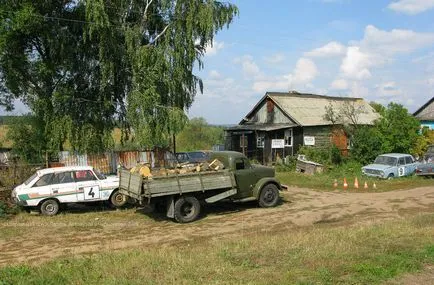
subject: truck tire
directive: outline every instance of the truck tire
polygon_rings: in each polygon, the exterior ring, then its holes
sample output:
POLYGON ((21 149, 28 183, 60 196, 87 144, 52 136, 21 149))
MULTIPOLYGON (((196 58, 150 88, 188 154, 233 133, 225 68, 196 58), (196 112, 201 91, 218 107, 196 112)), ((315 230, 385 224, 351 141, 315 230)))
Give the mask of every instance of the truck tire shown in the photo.
POLYGON ((279 191, 276 185, 272 184, 266 184, 262 189, 260 193, 259 199, 259 203, 260 207, 266 208, 270 207, 274 207, 277 205, 279 198, 279 191))
POLYGON ((59 210, 59 204, 57 200, 52 199, 48 199, 41 203, 39 209, 41 214, 47 216, 53 216, 57 214, 59 210))
POLYGON ((183 196, 178 199, 175 203, 174 208, 174 216, 176 221, 180 223, 187 223, 195 221, 198 217, 200 213, 201 206, 199 201, 196 197, 190 196, 183 196))
POLYGON ((110 203, 113 207, 118 208, 123 207, 127 202, 127 197, 119 192, 118 190, 114 190, 111 195, 110 198, 110 203))

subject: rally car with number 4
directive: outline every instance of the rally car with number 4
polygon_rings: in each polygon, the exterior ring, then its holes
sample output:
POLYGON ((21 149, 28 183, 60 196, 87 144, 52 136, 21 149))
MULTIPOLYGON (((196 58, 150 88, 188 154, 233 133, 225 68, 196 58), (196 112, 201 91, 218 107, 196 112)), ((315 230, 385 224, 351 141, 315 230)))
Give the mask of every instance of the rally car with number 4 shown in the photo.
POLYGON ((118 192, 119 184, 119 178, 116 176, 105 176, 96 169, 89 166, 72 166, 70 167, 63 167, 42 169, 37 171, 23 183, 15 188, 12 192, 12 201, 28 210, 37 209, 41 214, 50 216, 58 213, 60 208, 61 204, 72 203, 82 203, 100 201, 108 201, 113 207, 121 207, 125 205, 127 201, 126 197, 118 192))

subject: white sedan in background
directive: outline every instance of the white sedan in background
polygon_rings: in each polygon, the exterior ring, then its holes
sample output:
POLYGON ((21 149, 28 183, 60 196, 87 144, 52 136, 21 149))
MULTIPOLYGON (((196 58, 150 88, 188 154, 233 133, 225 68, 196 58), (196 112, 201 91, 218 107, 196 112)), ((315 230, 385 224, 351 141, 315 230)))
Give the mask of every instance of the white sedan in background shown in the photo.
POLYGON ((107 177, 92 167, 88 166, 72 166, 70 167, 49 168, 39 170, 29 178, 22 184, 16 187, 12 192, 12 201, 21 206, 30 209, 35 208, 39 210, 41 214, 50 216, 58 214, 60 204, 71 203, 81 203, 99 201, 109 201, 114 207, 121 207, 125 205, 127 201, 126 197, 118 192, 119 184, 119 179, 116 175, 107 177))

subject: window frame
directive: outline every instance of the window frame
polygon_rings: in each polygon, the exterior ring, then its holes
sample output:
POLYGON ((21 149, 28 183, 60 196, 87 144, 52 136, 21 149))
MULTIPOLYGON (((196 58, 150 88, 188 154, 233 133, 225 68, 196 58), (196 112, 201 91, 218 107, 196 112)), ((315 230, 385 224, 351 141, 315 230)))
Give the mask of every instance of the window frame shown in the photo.
POLYGON ((54 173, 47 173, 45 174, 40 177, 39 178, 32 186, 33 187, 43 187, 52 185, 52 181, 54 176, 54 173), (37 185, 38 182, 45 177, 47 176, 51 176, 50 177, 47 183, 48 184, 42 185, 37 185))
POLYGON ((248 136, 246 135, 242 136, 244 135, 240 135, 240 148, 248 148, 248 136), (244 141, 243 139, 244 136, 244 141))
POLYGON ((96 176, 93 172, 94 171, 87 169, 89 170, 74 170, 73 173, 75 182, 83 182, 94 181, 98 181, 97 177, 96 176), (77 175, 75 174, 78 172, 87 172, 91 173, 91 174, 94 179, 90 180, 85 180, 77 179, 77 175))
POLYGON ((293 147, 293 139, 294 137, 293 132, 293 128, 288 128, 290 129, 285 129, 284 132, 284 146, 287 147, 293 147), (290 144, 287 144, 287 138, 290 138, 290 144), (287 132, 290 132, 291 135, 289 136, 287 136, 287 132))
POLYGON ((264 148, 265 146, 265 135, 258 135, 256 141, 256 147, 259 148, 264 148))

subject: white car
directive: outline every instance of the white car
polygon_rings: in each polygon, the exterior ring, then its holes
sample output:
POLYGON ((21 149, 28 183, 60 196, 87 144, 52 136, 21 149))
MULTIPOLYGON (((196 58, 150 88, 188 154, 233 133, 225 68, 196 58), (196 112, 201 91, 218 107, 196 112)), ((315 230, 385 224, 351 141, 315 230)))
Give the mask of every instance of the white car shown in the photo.
POLYGON ((118 192, 119 184, 119 179, 116 175, 107 177, 92 167, 88 166, 73 166, 71 167, 48 168, 39 170, 29 178, 22 184, 16 187, 12 192, 12 199, 15 203, 28 209, 37 208, 41 214, 51 216, 57 214, 62 203, 75 203, 101 201, 109 201, 114 207, 121 207, 126 204, 127 200, 125 196, 118 192))

